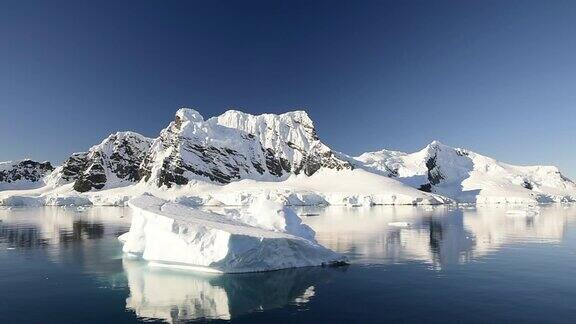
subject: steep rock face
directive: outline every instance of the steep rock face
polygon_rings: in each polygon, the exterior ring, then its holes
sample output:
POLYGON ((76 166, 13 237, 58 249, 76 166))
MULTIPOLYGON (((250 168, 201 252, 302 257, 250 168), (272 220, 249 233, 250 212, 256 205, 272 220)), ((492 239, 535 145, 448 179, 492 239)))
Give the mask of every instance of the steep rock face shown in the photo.
POLYGON ((73 182, 75 191, 84 192, 93 189, 103 189, 105 186, 112 187, 128 182, 136 182, 140 180, 139 168, 150 147, 152 140, 134 132, 119 132, 111 135, 99 144, 94 146, 87 152, 75 153, 68 158, 61 166, 56 169, 50 177, 49 183, 56 185, 73 182))
POLYGON ((40 182, 46 175, 54 169, 50 162, 39 162, 28 159, 24 159, 26 160, 14 161, 0 162, 0 184, 4 187, 11 187, 11 185, 17 186, 18 184, 22 184, 22 185, 40 182))
POLYGON ((49 177, 48 183, 54 185, 58 185, 68 183, 77 180, 80 175, 85 169, 88 162, 88 152, 79 152, 77 153, 73 153, 61 166, 57 167, 54 171, 49 177))
POLYGON ((291 174, 303 173, 309 176, 323 167, 339 170, 352 168, 351 164, 338 158, 336 153, 320 142, 313 127, 312 122, 304 112, 300 111, 277 115, 265 115, 255 116, 235 111, 229 111, 220 116, 206 120, 195 110, 183 108, 177 112, 175 120, 165 129, 155 141, 141 168, 141 172, 145 179, 161 186, 165 185, 169 187, 173 184, 183 185, 194 179, 206 180, 219 183, 228 183, 239 179, 274 180, 284 178, 291 174))
POLYGON ((312 175, 321 168, 340 170, 354 168, 340 153, 333 152, 329 147, 322 143, 318 137, 312 121, 305 111, 295 111, 277 115, 273 114, 253 115, 234 110, 230 110, 217 117, 211 118, 209 122, 241 130, 257 137, 266 151, 266 163, 273 174, 279 176, 288 173, 312 175))
POLYGON ((552 166, 516 166, 500 162, 496 160, 464 149, 450 147, 434 141, 422 150, 411 154, 386 150, 365 153, 356 158, 360 166, 370 171, 394 177, 403 182, 419 189, 444 195, 462 201, 477 201, 480 195, 482 201, 489 199, 501 201, 524 201, 530 199, 541 202, 548 201, 571 201, 576 199, 576 185, 569 179, 563 176, 557 168, 552 166))

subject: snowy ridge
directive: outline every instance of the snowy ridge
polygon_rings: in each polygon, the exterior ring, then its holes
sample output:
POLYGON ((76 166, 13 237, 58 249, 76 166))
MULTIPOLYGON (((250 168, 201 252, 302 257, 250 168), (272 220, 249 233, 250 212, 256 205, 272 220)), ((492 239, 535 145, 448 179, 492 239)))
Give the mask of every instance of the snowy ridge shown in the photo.
POLYGON ((576 184, 562 175, 556 166, 514 166, 464 149, 450 147, 435 140, 422 150, 411 154, 386 150, 365 153, 356 158, 364 168, 373 172, 389 176, 417 188, 449 197, 462 202, 493 203, 531 203, 554 202, 576 202, 576 184))
POLYGON ((130 200, 129 205, 134 212, 130 231, 118 238, 124 243, 123 252, 137 255, 157 266, 166 266, 190 269, 207 272, 228 273, 255 272, 300 267, 337 264, 345 262, 344 257, 317 244, 313 239, 314 233, 308 226, 302 224, 298 216, 291 210, 281 205, 267 201, 256 204, 257 221, 253 221, 253 215, 238 214, 233 218, 225 215, 201 211, 179 204, 170 202, 148 195, 144 195, 130 200))

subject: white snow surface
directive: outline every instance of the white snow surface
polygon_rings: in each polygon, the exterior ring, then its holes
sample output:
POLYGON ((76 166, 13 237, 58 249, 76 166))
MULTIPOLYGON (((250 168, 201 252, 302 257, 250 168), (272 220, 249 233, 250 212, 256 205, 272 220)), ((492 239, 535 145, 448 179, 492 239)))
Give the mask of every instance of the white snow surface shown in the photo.
POLYGON ((296 214, 288 208, 276 203, 267 201, 259 201, 252 206, 249 213, 239 212, 235 217, 203 211, 148 195, 143 195, 129 201, 128 205, 133 209, 132 223, 130 231, 120 236, 124 252, 137 255, 154 264, 163 266, 186 267, 199 271, 223 273, 234 273, 268 271, 289 268, 337 264, 346 261, 343 256, 321 246, 313 239, 314 233, 308 226, 304 225, 296 214))

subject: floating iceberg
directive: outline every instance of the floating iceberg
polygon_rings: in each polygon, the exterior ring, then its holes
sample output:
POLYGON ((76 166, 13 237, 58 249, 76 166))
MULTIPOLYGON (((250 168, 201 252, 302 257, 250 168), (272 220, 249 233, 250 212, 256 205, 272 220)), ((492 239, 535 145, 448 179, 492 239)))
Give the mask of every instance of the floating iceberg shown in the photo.
POLYGON ((343 256, 319 245, 314 239, 314 231, 302 223, 300 218, 291 210, 279 204, 263 199, 254 203, 250 210, 226 215, 203 211, 148 195, 143 195, 129 201, 129 205, 133 211, 131 230, 118 238, 124 243, 123 252, 138 255, 155 266, 164 266, 208 272, 227 273, 257 272, 299 267, 342 264, 346 261, 343 256))

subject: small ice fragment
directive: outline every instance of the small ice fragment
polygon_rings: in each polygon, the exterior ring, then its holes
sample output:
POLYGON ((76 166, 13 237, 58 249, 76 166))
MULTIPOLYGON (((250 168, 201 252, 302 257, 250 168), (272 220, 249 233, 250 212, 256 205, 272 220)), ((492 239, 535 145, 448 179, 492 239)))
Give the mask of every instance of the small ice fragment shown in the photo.
POLYGON ((530 216, 534 216, 538 214, 539 212, 536 210, 528 210, 516 209, 506 210, 506 214, 510 216, 525 216, 523 217, 530 216))
POLYGON ((318 216, 319 216, 319 213, 307 212, 309 213, 302 213, 297 216, 303 217, 318 216))
POLYGON ((411 224, 407 222, 390 222, 389 221, 388 226, 397 227, 409 227, 411 224))

